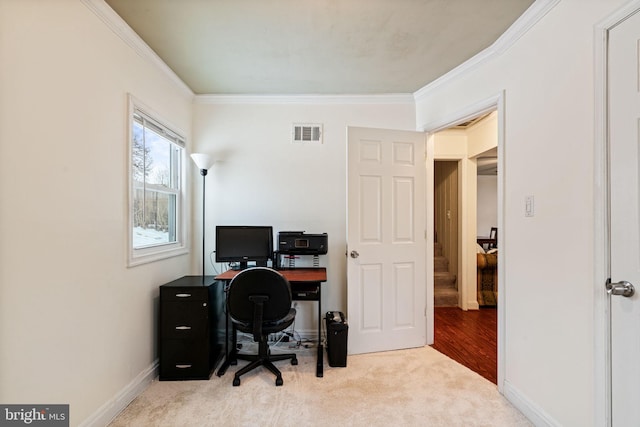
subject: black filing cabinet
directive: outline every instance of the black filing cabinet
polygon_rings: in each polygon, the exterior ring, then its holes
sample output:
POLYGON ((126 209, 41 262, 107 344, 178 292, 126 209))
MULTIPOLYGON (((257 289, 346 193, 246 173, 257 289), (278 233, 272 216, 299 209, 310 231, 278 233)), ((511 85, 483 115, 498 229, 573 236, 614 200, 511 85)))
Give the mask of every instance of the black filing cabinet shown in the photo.
POLYGON ((222 285, 215 281, 213 276, 205 276, 204 282, 201 276, 185 276, 181 278, 160 286, 159 329, 159 380, 186 380, 209 379, 221 352, 221 348, 216 339, 219 313, 216 288, 222 285))

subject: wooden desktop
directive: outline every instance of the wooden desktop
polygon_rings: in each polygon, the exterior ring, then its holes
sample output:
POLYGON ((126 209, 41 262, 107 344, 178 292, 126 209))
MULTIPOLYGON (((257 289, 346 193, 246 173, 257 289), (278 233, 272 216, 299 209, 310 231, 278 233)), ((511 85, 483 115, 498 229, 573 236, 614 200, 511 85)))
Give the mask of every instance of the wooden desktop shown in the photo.
MULTIPOLYGON (((277 269, 289 282, 291 286, 293 300, 305 300, 318 302, 318 343, 317 356, 316 377, 323 377, 323 355, 322 334, 321 284, 327 280, 326 268, 320 267, 316 268, 305 268, 277 269)), ((228 270, 214 278, 217 280, 229 282, 242 270, 228 270)), ((217 373, 218 377, 224 375, 231 362, 229 349, 225 349, 225 360, 217 373)), ((228 318, 226 329, 228 334, 228 318)), ((228 335, 226 342, 228 343, 228 335)), ((230 350, 235 352, 235 349, 230 350)))
POLYGON ((477 239, 477 244, 481 246, 484 250, 488 250, 495 246, 497 244, 497 240, 494 238, 483 236, 478 236, 477 239), (486 249, 485 247, 486 244, 486 249))

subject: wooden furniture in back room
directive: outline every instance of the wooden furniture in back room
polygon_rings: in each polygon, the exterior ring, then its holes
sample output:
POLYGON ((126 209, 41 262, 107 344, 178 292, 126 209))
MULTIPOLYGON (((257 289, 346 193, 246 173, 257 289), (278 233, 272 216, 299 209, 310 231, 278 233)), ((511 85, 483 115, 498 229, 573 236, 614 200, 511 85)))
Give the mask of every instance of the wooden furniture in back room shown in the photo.
POLYGON ((498 295, 497 252, 492 253, 477 253, 477 292, 478 302, 480 306, 496 306, 498 295))

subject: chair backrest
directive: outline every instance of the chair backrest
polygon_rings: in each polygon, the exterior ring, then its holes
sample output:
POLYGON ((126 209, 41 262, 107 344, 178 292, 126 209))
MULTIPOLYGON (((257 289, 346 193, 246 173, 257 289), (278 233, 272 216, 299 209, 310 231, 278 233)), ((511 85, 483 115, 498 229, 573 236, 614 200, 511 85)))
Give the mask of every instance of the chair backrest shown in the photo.
POLYGON ((497 248, 498 238, 498 230, 496 227, 492 227, 491 226, 489 238, 494 239, 494 243, 491 243, 489 246, 490 250, 492 248, 497 248))
POLYGON ((246 323, 252 323, 254 318, 254 304, 249 297, 258 296, 267 296, 263 306, 262 318, 264 322, 280 320, 287 316, 291 308, 292 298, 290 285, 287 279, 275 270, 264 267, 255 267, 243 270, 234 277, 230 284, 227 299, 227 307, 229 315, 235 320, 246 323))

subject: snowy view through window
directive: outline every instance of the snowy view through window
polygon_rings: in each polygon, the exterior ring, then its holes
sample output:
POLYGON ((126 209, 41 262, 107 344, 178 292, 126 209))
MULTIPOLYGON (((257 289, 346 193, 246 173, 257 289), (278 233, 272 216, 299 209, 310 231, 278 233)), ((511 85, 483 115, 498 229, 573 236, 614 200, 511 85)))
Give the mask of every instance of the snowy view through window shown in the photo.
POLYGON ((140 248, 176 242, 177 210, 179 187, 181 148, 171 141, 150 129, 151 124, 136 115, 133 127, 132 161, 133 167, 132 173, 133 181, 133 248, 140 248))

